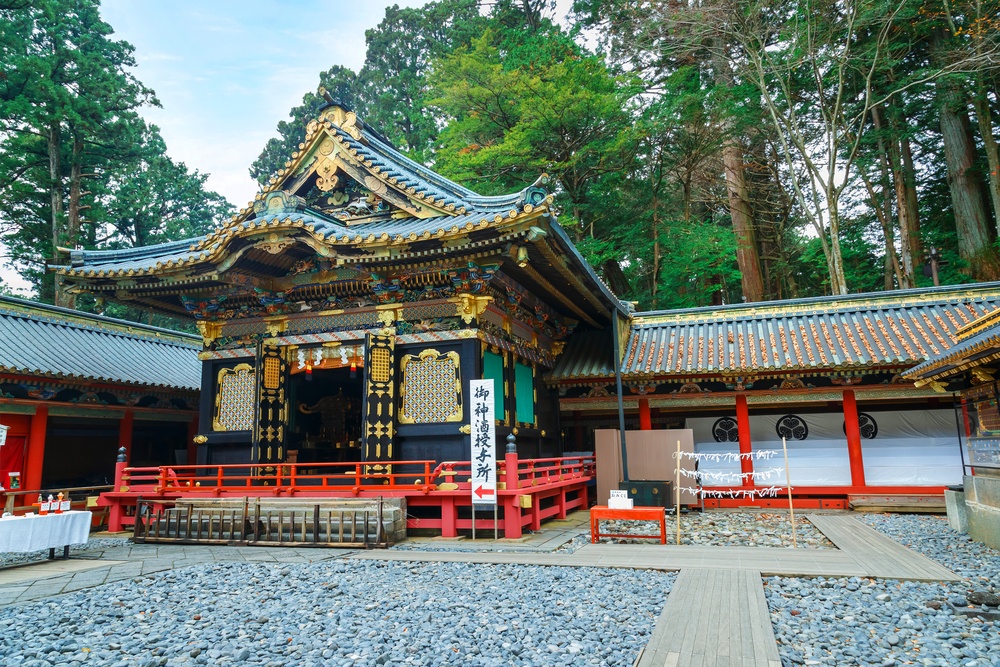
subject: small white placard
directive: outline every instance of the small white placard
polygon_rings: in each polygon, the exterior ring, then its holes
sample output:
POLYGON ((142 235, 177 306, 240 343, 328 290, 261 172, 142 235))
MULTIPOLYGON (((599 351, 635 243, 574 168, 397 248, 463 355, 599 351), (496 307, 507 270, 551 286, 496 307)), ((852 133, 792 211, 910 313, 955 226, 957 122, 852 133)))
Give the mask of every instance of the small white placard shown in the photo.
POLYGON ((40 505, 40 512, 45 512, 49 511, 50 507, 50 503, 46 501, 47 502, 42 502, 40 505))
POLYGON ((610 498, 627 498, 629 493, 625 490, 610 490, 610 498))
POLYGON ((613 497, 609 497, 608 507, 612 509, 633 509, 633 500, 629 498, 613 497))
POLYGON ((71 501, 67 500, 65 500, 60 503, 60 510, 64 512, 72 510, 71 509, 71 501))

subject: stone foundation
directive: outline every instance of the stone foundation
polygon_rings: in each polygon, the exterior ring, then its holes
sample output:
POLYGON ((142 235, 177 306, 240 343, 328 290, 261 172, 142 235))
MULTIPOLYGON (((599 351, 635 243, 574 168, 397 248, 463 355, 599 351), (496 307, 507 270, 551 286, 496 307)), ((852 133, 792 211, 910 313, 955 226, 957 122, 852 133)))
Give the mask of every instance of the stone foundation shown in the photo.
MULTIPOLYGON (((980 476, 964 476, 964 503, 968 533, 973 539, 1000 550, 1000 477, 980 476)), ((952 519, 952 512, 949 506, 949 520, 961 522, 960 509, 956 508, 955 519, 952 519)))

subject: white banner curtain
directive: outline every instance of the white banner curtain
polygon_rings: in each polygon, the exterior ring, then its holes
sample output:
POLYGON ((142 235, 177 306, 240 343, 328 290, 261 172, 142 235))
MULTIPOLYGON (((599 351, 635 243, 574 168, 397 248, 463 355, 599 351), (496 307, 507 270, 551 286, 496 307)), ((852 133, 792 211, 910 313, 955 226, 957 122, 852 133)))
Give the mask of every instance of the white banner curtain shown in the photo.
MULTIPOLYGON (((862 439, 862 451, 867 485, 887 486, 928 485, 949 485, 962 483, 961 460, 953 410, 949 409, 935 410, 869 411, 878 428, 875 439, 862 439)), ((845 486, 851 484, 850 467, 843 417, 840 413, 788 412, 803 420, 809 429, 806 440, 788 440, 789 466, 793 486, 845 486)), ((777 423, 784 415, 750 415, 752 451, 775 450, 779 455, 768 461, 754 460, 755 469, 783 467, 782 444, 776 430, 777 423)), ((712 427, 720 417, 686 419, 686 426, 694 431, 695 451, 701 453, 738 452, 738 442, 717 443, 712 434, 712 427)), ((699 468, 706 471, 740 473, 739 462, 715 462, 704 460, 699 468)), ((786 483, 784 469, 769 478, 755 480, 758 486, 786 483)))

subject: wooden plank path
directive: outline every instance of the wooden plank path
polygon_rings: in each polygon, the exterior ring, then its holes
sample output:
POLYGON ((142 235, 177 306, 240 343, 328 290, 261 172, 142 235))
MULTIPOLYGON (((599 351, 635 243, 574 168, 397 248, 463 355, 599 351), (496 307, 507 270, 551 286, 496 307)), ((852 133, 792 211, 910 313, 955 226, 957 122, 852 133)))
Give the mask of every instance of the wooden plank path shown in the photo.
POLYGON ((684 569, 679 574, 649 641, 635 667, 781 667, 780 660, 767 606, 760 573, 749 570, 684 569))
POLYGON ((869 577, 922 581, 961 581, 960 577, 934 561, 909 549, 849 515, 808 515, 809 521, 826 536, 844 553, 850 556, 869 577))

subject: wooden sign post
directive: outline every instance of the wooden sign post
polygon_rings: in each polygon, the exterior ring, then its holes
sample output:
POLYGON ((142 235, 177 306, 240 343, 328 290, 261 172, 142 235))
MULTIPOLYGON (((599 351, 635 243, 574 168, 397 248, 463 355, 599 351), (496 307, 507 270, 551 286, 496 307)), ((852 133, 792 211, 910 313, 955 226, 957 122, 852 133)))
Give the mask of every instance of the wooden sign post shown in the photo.
POLYGON ((790 517, 792 530, 792 534, 793 548, 797 546, 796 537, 796 532, 794 512, 792 497, 792 487, 790 479, 787 447, 786 438, 782 436, 782 441, 784 457, 786 478, 789 506, 790 517))
POLYGON ((681 490, 680 477, 681 443, 679 439, 677 442, 676 459, 675 485, 676 491, 676 506, 675 510, 676 516, 676 544, 680 546, 680 515, 681 505, 680 496, 681 490))

